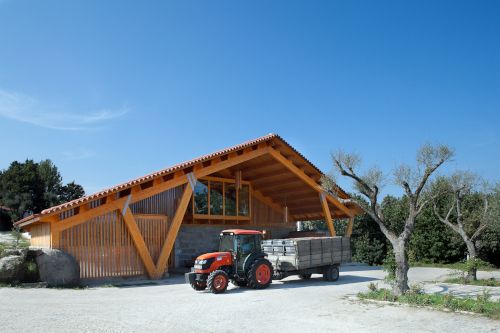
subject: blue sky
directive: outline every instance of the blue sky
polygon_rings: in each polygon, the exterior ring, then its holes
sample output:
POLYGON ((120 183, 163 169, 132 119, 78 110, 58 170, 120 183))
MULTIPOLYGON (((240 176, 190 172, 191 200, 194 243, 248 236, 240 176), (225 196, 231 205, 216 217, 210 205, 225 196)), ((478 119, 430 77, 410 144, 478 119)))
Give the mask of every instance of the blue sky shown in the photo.
MULTIPOLYGON (((491 180, 500 180, 500 1, 156 1, 42 1, 0 0, 0 169, 6 168, 14 160, 51 158, 57 165, 66 181, 74 180, 92 192, 206 153, 272 132, 280 134, 325 172, 331 168, 329 153, 340 148, 361 154, 365 165, 377 165, 388 173, 401 162, 412 163, 417 147, 426 142, 449 144, 456 149, 456 157, 445 170, 469 169, 491 180)), ((345 181, 339 179, 340 184, 349 188, 345 181)))

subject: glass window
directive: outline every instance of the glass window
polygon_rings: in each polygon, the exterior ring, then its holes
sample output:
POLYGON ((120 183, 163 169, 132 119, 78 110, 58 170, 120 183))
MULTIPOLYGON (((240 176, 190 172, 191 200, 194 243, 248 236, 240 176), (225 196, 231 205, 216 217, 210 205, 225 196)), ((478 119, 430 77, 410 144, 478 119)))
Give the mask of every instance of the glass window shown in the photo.
POLYGON ((197 181, 194 191, 194 213, 197 214, 208 214, 208 181, 200 180, 201 181, 197 181))
POLYGON ((255 242, 256 238, 255 235, 239 235, 237 236, 238 242, 238 247, 241 255, 244 257, 251 253, 256 252, 256 246, 255 242))
POLYGON ((224 252, 230 252, 234 251, 234 236, 230 235, 222 235, 220 238, 220 240, 219 251, 224 252))
POLYGON ((225 215, 228 216, 236 216, 236 188, 234 183, 225 183, 225 215))
POLYGON ((223 215, 223 183, 221 182, 217 182, 211 181, 210 184, 210 214, 213 215, 223 215))
POLYGON ((244 183, 239 191, 238 206, 238 215, 241 216, 249 216, 250 208, 250 201, 249 194, 250 196, 249 186, 245 184, 244 183))

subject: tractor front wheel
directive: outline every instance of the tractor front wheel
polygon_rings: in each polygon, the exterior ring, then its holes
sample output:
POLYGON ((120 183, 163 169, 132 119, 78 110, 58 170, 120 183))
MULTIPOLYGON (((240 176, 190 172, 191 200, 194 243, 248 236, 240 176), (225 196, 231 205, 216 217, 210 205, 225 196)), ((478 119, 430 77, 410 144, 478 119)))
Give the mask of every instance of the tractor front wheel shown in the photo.
POLYGON ((248 272, 247 279, 247 283, 250 288, 257 289, 262 289, 267 288, 270 284, 272 280, 273 272, 273 268, 271 264, 268 260, 262 258, 254 261, 251 266, 248 272))
POLYGON ((221 270, 215 270, 209 274, 207 281, 207 286, 210 291, 215 294, 217 294, 225 292, 228 286, 229 278, 226 272, 225 272, 221 270))

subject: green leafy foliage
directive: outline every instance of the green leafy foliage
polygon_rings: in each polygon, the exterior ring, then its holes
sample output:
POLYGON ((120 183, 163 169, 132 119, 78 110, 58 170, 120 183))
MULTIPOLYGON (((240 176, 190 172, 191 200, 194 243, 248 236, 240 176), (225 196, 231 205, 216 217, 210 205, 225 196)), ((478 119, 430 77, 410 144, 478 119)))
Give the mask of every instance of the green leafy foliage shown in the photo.
POLYGON ((44 160, 38 163, 28 159, 24 162, 13 161, 6 170, 0 171, 0 205, 8 209, 2 210, 2 214, 8 214, 8 219, 2 215, 0 220, 3 224, 3 228, 8 230, 12 228, 12 222, 31 214, 37 213, 46 208, 68 201, 78 198, 84 195, 83 187, 73 182, 63 185, 61 176, 56 166, 49 160, 44 160))
POLYGON ((390 250, 387 254, 387 255, 383 262, 383 269, 386 273, 386 276, 384 280, 390 284, 394 283, 396 276, 396 271, 397 265, 396 261, 395 256, 392 250, 390 250))

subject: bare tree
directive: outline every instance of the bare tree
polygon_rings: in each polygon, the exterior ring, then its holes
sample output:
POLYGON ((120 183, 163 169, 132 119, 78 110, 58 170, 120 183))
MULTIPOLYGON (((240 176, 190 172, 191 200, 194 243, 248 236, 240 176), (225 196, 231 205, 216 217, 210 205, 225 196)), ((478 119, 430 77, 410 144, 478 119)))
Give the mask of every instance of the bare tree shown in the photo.
MULTIPOLYGON (((376 222, 382 232, 392 245, 396 261, 395 282, 393 288, 393 294, 399 295, 409 290, 407 273, 409 268, 406 250, 409 239, 414 229, 416 219, 424 207, 432 199, 424 194, 424 190, 430 177, 441 165, 453 156, 453 151, 447 146, 442 146, 423 145, 417 153, 417 168, 412 168, 403 164, 394 171, 394 181, 403 188, 408 199, 408 214, 404 222, 404 228, 399 234, 390 229, 382 211, 379 201, 380 190, 385 178, 382 172, 376 168, 369 169, 364 175, 359 175, 356 169, 362 160, 357 155, 341 152, 332 155, 333 162, 339 174, 353 180, 356 190, 368 199, 368 204, 364 204, 355 198, 343 199, 337 196, 338 200, 344 203, 355 203, 376 222)), ((332 176, 324 176, 323 185, 325 189, 334 195, 336 194, 336 186, 332 176)))
POLYGON ((446 210, 446 215, 442 214, 439 209, 438 204, 434 199, 434 211, 439 220, 455 232, 460 235, 466 245, 468 253, 469 259, 472 263, 468 267, 467 279, 477 280, 477 268, 475 262, 477 255, 480 235, 493 223, 499 223, 498 217, 493 216, 489 201, 491 196, 488 185, 480 180, 477 176, 468 172, 456 172, 452 176, 440 179, 443 183, 444 187, 448 189, 448 193, 451 197, 451 206, 446 210), (479 216, 468 212, 464 215, 464 203, 465 197, 475 192, 482 198, 482 207, 474 207, 473 210, 480 210, 479 216), (479 183, 483 183, 483 191, 476 191, 479 183))

